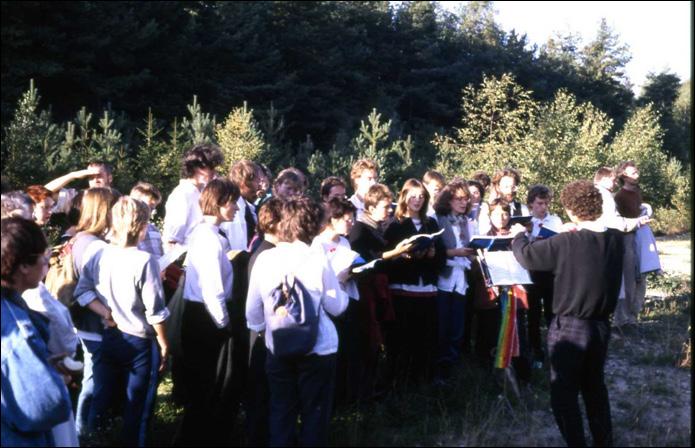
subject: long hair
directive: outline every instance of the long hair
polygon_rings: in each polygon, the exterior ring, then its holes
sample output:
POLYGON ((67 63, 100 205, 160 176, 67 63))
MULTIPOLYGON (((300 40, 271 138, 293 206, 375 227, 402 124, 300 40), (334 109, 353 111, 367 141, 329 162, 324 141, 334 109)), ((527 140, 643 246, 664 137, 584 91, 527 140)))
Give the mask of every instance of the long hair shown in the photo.
POLYGON ((110 227, 111 223, 111 208, 115 200, 114 194, 110 188, 92 188, 85 191, 82 200, 82 208, 79 221, 76 230, 78 232, 86 232, 96 236, 101 237, 105 234, 110 227))
POLYGON ((399 194, 395 216, 398 221, 401 221, 407 217, 407 197, 411 190, 420 189, 423 191, 424 201, 422 206, 418 213, 419 217, 422 221, 426 220, 429 201, 429 194, 421 181, 414 178, 411 178, 406 181, 399 194))

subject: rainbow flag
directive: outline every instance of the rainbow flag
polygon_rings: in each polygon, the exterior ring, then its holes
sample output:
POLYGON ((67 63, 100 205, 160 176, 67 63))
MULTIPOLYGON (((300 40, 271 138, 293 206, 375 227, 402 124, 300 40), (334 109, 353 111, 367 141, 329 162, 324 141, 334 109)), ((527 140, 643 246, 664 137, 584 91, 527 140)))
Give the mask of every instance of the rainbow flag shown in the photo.
POLYGON ((495 367, 502 369, 509 367, 512 357, 519 356, 519 339, 517 329, 517 321, 516 317, 517 305, 517 299, 514 295, 509 287, 500 287, 500 303, 502 315, 502 320, 499 333, 496 354, 495 367))

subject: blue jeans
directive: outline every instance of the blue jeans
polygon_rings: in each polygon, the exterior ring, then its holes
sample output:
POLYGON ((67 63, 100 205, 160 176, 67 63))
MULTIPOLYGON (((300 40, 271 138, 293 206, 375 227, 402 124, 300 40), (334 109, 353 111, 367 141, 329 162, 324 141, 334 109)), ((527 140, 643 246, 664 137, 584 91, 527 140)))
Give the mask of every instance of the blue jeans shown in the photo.
POLYGON ((94 389, 93 366, 98 359, 101 353, 101 341, 93 341, 82 339, 80 340, 83 352, 84 364, 83 376, 80 393, 79 393, 75 418, 76 422, 76 430, 78 435, 82 436, 86 435, 89 415, 94 393, 94 389))
POLYGON ((336 354, 322 356, 310 355, 289 359, 278 358, 267 352, 266 369, 270 391, 270 446, 324 446, 327 441, 327 431, 331 416, 336 370, 336 354), (301 415, 301 426, 298 443, 296 443, 295 434, 298 414, 301 415))
POLYGON ((117 390, 119 385, 126 384, 126 399, 123 412, 123 428, 120 442, 127 446, 144 446, 147 428, 154 406, 158 379, 159 351, 154 338, 142 338, 124 333, 115 328, 104 330, 100 361, 94 365, 94 397, 89 416, 89 428, 94 431, 103 424, 103 420, 114 398, 124 392, 117 390))
POLYGON ((438 322, 438 351, 437 364, 440 366, 450 366, 459 361, 461 354, 461 347, 464 334, 465 297, 455 292, 449 292, 438 290, 437 304, 438 322))

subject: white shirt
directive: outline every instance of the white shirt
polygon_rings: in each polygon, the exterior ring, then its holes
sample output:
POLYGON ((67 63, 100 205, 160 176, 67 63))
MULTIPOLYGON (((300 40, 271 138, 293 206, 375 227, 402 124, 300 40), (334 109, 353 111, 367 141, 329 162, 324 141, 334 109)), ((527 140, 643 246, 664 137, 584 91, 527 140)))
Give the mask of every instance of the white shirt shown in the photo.
POLYGON ((562 221, 557 215, 553 215, 547 212, 543 219, 536 218, 534 215, 531 220, 533 227, 530 240, 535 240, 538 236, 541 229, 543 227, 558 233, 561 231, 562 221))
POLYGON ((22 296, 29 308, 48 318, 49 322, 49 336, 47 348, 50 355, 56 355, 66 353, 70 357, 74 356, 78 342, 78 338, 68 308, 52 296, 52 295, 41 281, 37 288, 25 290, 22 296))
POLYGON ((52 213, 68 213, 70 209, 71 204, 73 200, 78 193, 78 189, 68 188, 63 188, 59 190, 58 196, 55 203, 52 208, 52 213))
POLYGON ((253 205, 247 203, 247 202, 241 195, 237 201, 237 205, 239 208, 232 221, 221 222, 220 227, 225 233, 231 249, 234 250, 247 250, 248 246, 248 241, 246 221, 245 219, 246 207, 249 207, 256 221, 256 218, 253 205))
MULTIPOLYGON (((461 295, 465 295, 468 287, 464 271, 471 268, 471 261, 465 257, 454 257, 452 258, 447 258, 447 266, 452 267, 452 273, 450 277, 439 276, 438 281, 437 288, 443 291, 450 292, 455 292, 461 295)), ((464 247, 460 235, 461 232, 460 225, 456 224, 452 224, 452 228, 456 241, 456 248, 464 247)), ((470 220, 466 220, 470 230, 470 220)))
POLYGON ((356 194, 353 194, 349 199, 350 202, 355 206, 356 210, 356 220, 359 220, 364 213, 365 210, 364 201, 358 198, 356 194))
MULTIPOLYGON (((344 236, 339 236, 339 241, 335 242, 323 234, 319 234, 314 239, 311 246, 312 249, 322 250, 328 259, 329 265, 337 277, 343 272, 351 266, 355 259, 359 254, 353 251, 348 240, 344 236)), ((352 299, 359 300, 359 292, 356 283, 352 278, 344 282, 340 282, 341 287, 346 294, 352 299)))
POLYGON ((199 204, 200 192, 196 186, 189 180, 185 179, 181 179, 178 186, 172 191, 167 200, 165 207, 165 214, 162 239, 165 249, 168 249, 168 242, 175 242, 181 245, 187 245, 189 236, 196 224, 202 220, 202 212, 199 204))
MULTIPOLYGON (((265 330, 265 323, 273 314, 271 293, 283 280, 285 275, 294 274, 295 278, 300 280, 310 294, 319 312, 318 334, 316 342, 310 353, 324 355, 335 353, 338 348, 338 337, 334 324, 326 314, 327 312, 334 316, 340 315, 347 308, 348 298, 343 291, 323 251, 311 248, 300 240, 292 243, 281 242, 274 248, 262 252, 256 260, 251 275, 246 304, 247 327, 254 331, 260 332, 265 330)), ((265 339, 267 348, 273 352, 272 334, 266 332, 265 339)))
POLYGON ((185 278, 183 298, 193 302, 203 303, 219 329, 228 325, 229 319, 226 302, 231 299, 233 280, 233 268, 226 254, 229 250, 229 243, 219 232, 219 228, 213 224, 202 222, 194 227, 189 237, 188 251, 186 259, 185 278))

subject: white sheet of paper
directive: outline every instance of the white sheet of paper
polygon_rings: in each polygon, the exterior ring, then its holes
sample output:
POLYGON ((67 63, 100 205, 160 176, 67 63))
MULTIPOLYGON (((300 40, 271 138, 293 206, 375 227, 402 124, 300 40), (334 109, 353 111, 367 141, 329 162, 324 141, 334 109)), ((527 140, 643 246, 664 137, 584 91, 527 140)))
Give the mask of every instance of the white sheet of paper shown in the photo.
POLYGON ((173 246, 170 250, 161 257, 158 260, 160 272, 162 272, 172 263, 178 259, 181 255, 187 251, 187 247, 178 244, 173 246))
POLYGON ((378 261, 381 261, 381 259, 375 259, 370 262, 360 266, 353 269, 352 268, 352 273, 357 274, 358 274, 369 269, 372 269, 378 261))
POLYGON ((514 256, 512 251, 499 251, 485 252, 485 260, 487 264, 491 279, 494 285, 532 284, 528 271, 523 268, 517 261, 514 256))

